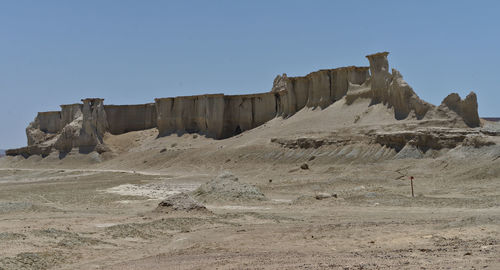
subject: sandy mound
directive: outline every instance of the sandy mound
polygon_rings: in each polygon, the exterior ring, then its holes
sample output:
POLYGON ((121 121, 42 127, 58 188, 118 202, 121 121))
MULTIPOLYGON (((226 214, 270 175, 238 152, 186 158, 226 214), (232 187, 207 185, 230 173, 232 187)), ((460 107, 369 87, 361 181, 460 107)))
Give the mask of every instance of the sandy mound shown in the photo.
POLYGON ((182 211, 208 211, 205 206, 204 206, 189 195, 185 193, 180 193, 167 197, 164 201, 160 202, 156 210, 161 212, 182 211))
POLYGON ((205 201, 237 201, 266 200, 264 194, 255 186, 239 182, 238 178, 229 172, 224 172, 215 178, 202 185, 192 193, 196 198, 205 201))

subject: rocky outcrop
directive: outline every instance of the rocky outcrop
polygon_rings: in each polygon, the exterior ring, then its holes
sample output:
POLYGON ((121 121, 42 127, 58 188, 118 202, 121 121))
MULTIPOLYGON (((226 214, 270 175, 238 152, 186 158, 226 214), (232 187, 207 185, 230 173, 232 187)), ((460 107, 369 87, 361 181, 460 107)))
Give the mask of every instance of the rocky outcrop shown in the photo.
POLYGON ((103 99, 93 98, 88 99, 83 99, 82 112, 73 114, 73 115, 78 117, 64 127, 61 132, 58 138, 54 143, 54 147, 61 152, 68 152, 77 147, 79 148, 81 152, 89 152, 95 149, 99 145, 103 143, 103 137, 108 128, 107 119, 103 103, 103 99))
POLYGON ((73 121, 83 115, 82 114, 83 104, 79 104, 77 103, 75 104, 71 104, 61 105, 61 120, 62 128, 73 121))
POLYGON ((39 112, 33 122, 30 123, 26 129, 26 133, 28 142, 28 146, 35 145, 52 138, 56 133, 60 132, 62 128, 61 115, 61 111, 51 111, 49 112, 39 112))
POLYGON ((352 139, 350 138, 334 137, 336 138, 298 138, 294 139, 280 138, 272 138, 270 142, 278 144, 282 147, 292 149, 307 149, 312 148, 316 149, 324 146, 331 145, 342 146, 347 145, 353 143, 352 139))
POLYGON ((389 71, 389 65, 387 59, 388 52, 382 52, 366 56, 370 63, 370 70, 372 75, 370 78, 370 87, 372 95, 372 103, 382 103, 394 108, 395 118, 399 120, 407 118, 411 111, 413 111, 418 119, 422 119, 430 108, 434 107, 432 105, 420 99, 409 85, 404 81, 400 72, 395 69, 392 69, 392 75, 389 71))
POLYGON ((288 89, 287 88, 287 74, 285 73, 281 75, 277 75, 273 82, 273 86, 272 87, 271 92, 277 92, 288 89))
POLYGON ((412 110, 418 119, 422 119, 430 108, 434 107, 434 106, 420 99, 413 90, 403 79, 402 75, 396 69, 392 69, 392 80, 389 86, 388 93, 389 94, 385 95, 387 104, 394 107, 395 115, 395 119, 406 119, 412 110))
POLYGON ((471 137, 482 136, 478 130, 470 130, 447 128, 426 128, 422 129, 405 131, 383 132, 376 133, 373 138, 374 142, 394 149, 399 152, 407 145, 417 148, 424 152, 430 149, 439 150, 445 148, 451 149, 461 144, 467 140, 471 141, 471 137))
POLYGON ((82 129, 80 130, 80 134, 78 146, 95 146, 103 142, 103 138, 105 133, 108 129, 107 118, 103 103, 103 99, 95 98, 82 99, 83 104, 82 115, 83 113, 82 125, 82 129))
POLYGON ((472 91, 463 101, 457 93, 453 93, 447 96, 442 102, 441 107, 445 106, 456 113, 458 115, 463 118, 464 122, 470 127, 480 127, 480 122, 478 112, 478 107, 476 94, 472 91))
POLYGON ((34 155, 38 155, 44 157, 48 156, 52 151, 52 146, 36 145, 31 145, 33 146, 28 146, 20 148, 6 150, 6 155, 9 156, 15 156, 19 155, 24 157, 27 158, 30 156, 34 155))
POLYGON ((317 107, 324 108, 345 96, 348 91, 350 86, 363 84, 369 78, 368 67, 359 67, 352 66, 340 68, 316 71, 303 77, 290 77, 282 76, 275 79, 275 84, 273 90, 277 89, 280 91, 275 91, 277 100, 279 116, 287 117, 291 115, 305 107, 315 108, 317 107))
MULTIPOLYGON (((97 149, 107 149, 102 145, 104 133, 120 134, 132 131, 143 130, 156 127, 160 136, 185 133, 199 133, 215 139, 224 139, 259 126, 276 117, 289 117, 304 108, 325 108, 343 98, 348 105, 359 99, 371 99, 371 104, 382 103, 394 110, 394 119, 421 119, 430 113, 444 119, 453 119, 454 122, 471 127, 479 126, 476 97, 473 92, 463 100, 456 94, 449 95, 438 108, 420 99, 413 90, 404 80, 400 72, 394 69, 389 73, 388 52, 382 52, 366 56, 369 61, 369 67, 357 67, 353 66, 320 70, 301 77, 289 77, 285 74, 276 77, 270 92, 250 95, 230 95, 216 94, 155 99, 155 103, 136 105, 103 105, 103 100, 98 98, 84 99, 82 104, 61 105, 61 111, 39 113, 33 122, 27 127, 28 146, 37 146, 46 149, 55 149, 61 152, 68 152, 75 148, 86 151, 93 151, 97 149)), ((25 153, 25 155, 42 151, 34 149, 23 149, 9 152, 12 154, 25 153)), ((319 144, 316 142, 299 142, 296 147, 319 144)), ((406 144, 398 146, 402 149, 406 144)))
POLYGON ((82 128, 83 116, 80 115, 79 117, 67 125, 62 129, 61 133, 57 139, 54 144, 54 148, 61 152, 66 153, 71 151, 74 147, 78 147, 80 144, 79 140, 80 136, 80 132, 82 128))
POLYGON ((374 103, 387 102, 388 98, 388 93, 389 85, 392 79, 391 73, 390 75, 389 70, 389 66, 387 58, 388 52, 382 52, 366 56, 370 63, 370 68, 371 76, 370 78, 372 94, 372 98, 374 103))

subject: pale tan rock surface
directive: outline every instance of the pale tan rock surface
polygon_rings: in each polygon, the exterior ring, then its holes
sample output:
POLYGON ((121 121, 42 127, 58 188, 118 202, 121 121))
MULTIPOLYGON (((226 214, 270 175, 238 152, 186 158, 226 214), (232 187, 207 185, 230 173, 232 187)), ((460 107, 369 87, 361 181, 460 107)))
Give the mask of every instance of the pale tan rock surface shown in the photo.
POLYGON ((144 130, 157 127, 157 121, 156 108, 154 103, 148 103, 150 104, 126 105, 104 105, 104 108, 110 133, 117 135, 132 131, 144 130))
MULTIPOLYGON (((134 105, 104 105, 102 99, 95 98, 82 100, 83 104, 61 105, 61 112, 40 112, 27 129, 28 146, 41 146, 45 152, 55 149, 61 152, 69 152, 76 147, 82 152, 92 152, 98 145, 101 150, 108 148, 101 146, 106 132, 117 135, 129 132, 157 128, 160 136, 168 136, 172 134, 198 133, 207 137, 218 139, 225 139, 256 128, 278 117, 290 118, 303 109, 326 110, 333 106, 345 105, 350 106, 360 100, 370 99, 369 106, 381 104, 391 110, 395 120, 422 120, 421 124, 438 123, 447 127, 478 127, 480 123, 477 111, 476 95, 472 92, 463 100, 456 94, 452 94, 438 107, 421 100, 396 69, 389 73, 388 52, 382 52, 366 56, 369 61, 369 67, 357 67, 353 66, 320 70, 301 77, 289 77, 285 74, 276 77, 270 92, 247 95, 231 95, 215 94, 155 99, 155 103, 134 105)), ((24 152, 25 157, 36 151, 23 149, 8 152, 16 155, 24 152)), ((348 113, 349 109, 345 107, 341 113, 332 117, 341 119, 341 114, 348 113)), ((363 116, 358 114, 352 116, 356 125, 363 116)))
POLYGON ((459 115, 469 127, 479 127, 480 123, 478 112, 478 107, 476 93, 472 92, 467 95, 467 96, 463 101, 457 93, 453 93, 447 96, 442 102, 441 106, 445 106, 459 115))

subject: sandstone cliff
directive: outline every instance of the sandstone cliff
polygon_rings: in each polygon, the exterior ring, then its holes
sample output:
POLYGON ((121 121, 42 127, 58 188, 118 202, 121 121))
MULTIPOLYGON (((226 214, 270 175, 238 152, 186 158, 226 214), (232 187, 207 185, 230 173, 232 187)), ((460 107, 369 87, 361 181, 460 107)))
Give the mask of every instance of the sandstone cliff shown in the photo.
POLYGON ((148 129, 157 127, 157 121, 156 108, 154 103, 147 103, 149 104, 129 105, 104 105, 104 110, 106 113, 108 129, 111 134, 122 134, 128 132, 148 129))
POLYGON ((304 108, 316 108, 323 109, 343 98, 350 105, 358 99, 370 99, 372 104, 382 103, 393 110, 395 119, 420 119, 437 117, 454 119, 457 125, 476 127, 480 125, 477 110, 476 94, 472 93, 463 100, 456 94, 451 94, 437 107, 420 99, 413 90, 404 80, 400 72, 394 69, 389 73, 388 52, 382 52, 366 56, 369 61, 369 67, 357 67, 353 66, 320 70, 301 77, 289 77, 285 74, 276 76, 270 92, 250 95, 231 95, 215 94, 155 99, 155 103, 135 105, 103 105, 103 99, 94 98, 82 100, 82 104, 61 105, 61 111, 40 112, 26 130, 28 141, 28 147, 7 151, 7 155, 46 155, 52 151, 56 150, 62 153, 78 148, 81 152, 96 151, 101 152, 107 150, 103 143, 103 135, 108 132, 114 135, 157 127, 160 136, 187 133, 199 133, 215 139, 224 139, 259 126, 276 117, 288 118, 304 108))

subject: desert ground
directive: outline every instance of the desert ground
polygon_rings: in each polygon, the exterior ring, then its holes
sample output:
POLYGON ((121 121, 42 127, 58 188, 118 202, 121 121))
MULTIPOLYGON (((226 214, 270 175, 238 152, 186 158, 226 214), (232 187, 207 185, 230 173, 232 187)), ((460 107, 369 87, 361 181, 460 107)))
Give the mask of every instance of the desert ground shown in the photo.
MULTIPOLYGON (((288 119, 277 118, 259 127, 225 140, 214 140, 198 134, 174 134, 160 138, 156 129, 106 136, 105 141, 110 148, 109 152, 84 154, 74 151, 64 156, 54 153, 46 157, 4 157, 0 159, 0 269, 500 269, 500 136, 487 136, 491 144, 476 146, 460 144, 453 148, 431 149, 420 155, 375 143, 369 139, 372 132, 426 128, 440 125, 434 121, 410 119, 395 121, 393 111, 382 105, 370 105, 367 99, 348 106, 338 102, 323 110, 304 109, 288 119), (157 207, 162 200, 179 192, 189 193, 207 209, 187 211, 163 210, 157 207), (230 183, 242 188, 239 193, 213 191, 201 196, 197 189, 221 174, 231 174, 239 179, 230 183), (410 179, 413 175, 415 198, 411 194, 410 179), (256 189, 263 197, 253 196, 256 189)), ((497 123, 484 123, 489 129, 500 130, 497 123)))

